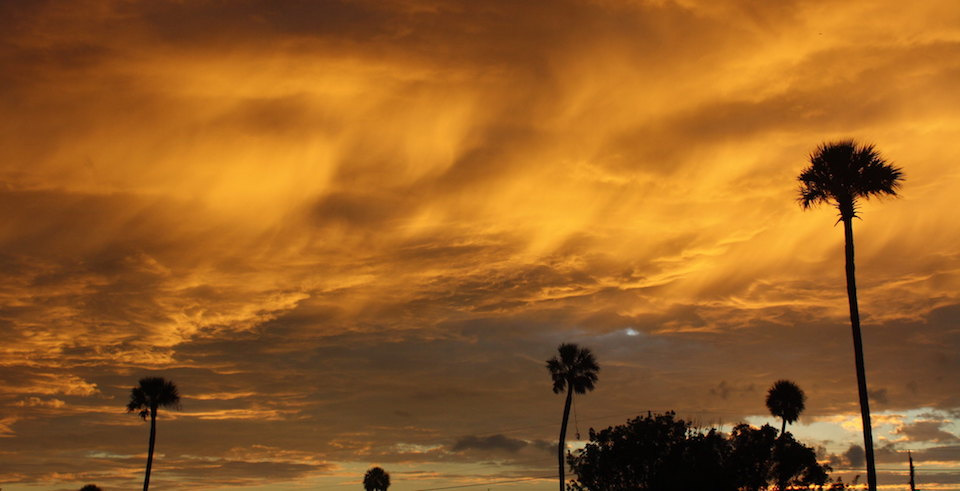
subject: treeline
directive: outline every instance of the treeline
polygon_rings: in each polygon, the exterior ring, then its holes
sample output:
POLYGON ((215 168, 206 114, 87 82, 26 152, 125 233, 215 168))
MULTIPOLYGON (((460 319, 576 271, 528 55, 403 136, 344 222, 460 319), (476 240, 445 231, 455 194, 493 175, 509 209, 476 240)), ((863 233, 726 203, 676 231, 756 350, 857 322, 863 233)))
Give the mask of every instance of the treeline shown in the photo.
MULTIPOLYGON (((626 424, 610 427, 600 431, 590 430, 589 442, 584 449, 567 455, 567 462, 577 477, 566 489, 576 491, 635 491, 646 490, 669 491, 753 491, 765 489, 822 489, 829 481, 830 466, 817 463, 815 450, 795 440, 790 432, 782 433, 768 425, 758 428, 740 423, 728 435, 714 428, 704 429, 676 417, 674 412, 662 414, 649 414, 629 420, 626 424)), ((844 489, 842 482, 836 482, 829 489, 844 489)))

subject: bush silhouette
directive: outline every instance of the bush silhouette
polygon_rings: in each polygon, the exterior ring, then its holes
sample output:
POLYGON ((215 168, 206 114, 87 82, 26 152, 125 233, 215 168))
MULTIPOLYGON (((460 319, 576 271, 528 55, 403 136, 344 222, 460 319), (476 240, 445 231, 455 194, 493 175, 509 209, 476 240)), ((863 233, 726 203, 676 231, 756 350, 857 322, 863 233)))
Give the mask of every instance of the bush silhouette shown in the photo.
POLYGON ((814 450, 786 435, 779 437, 776 429, 768 425, 758 428, 743 424, 736 426, 728 436, 715 429, 694 429, 690 423, 676 417, 672 411, 662 414, 649 414, 600 431, 590 430, 590 441, 584 449, 568 456, 568 462, 578 477, 568 488, 578 491, 685 491, 689 490, 718 491, 756 490, 776 488, 821 486, 828 482, 829 467, 817 463, 814 450))

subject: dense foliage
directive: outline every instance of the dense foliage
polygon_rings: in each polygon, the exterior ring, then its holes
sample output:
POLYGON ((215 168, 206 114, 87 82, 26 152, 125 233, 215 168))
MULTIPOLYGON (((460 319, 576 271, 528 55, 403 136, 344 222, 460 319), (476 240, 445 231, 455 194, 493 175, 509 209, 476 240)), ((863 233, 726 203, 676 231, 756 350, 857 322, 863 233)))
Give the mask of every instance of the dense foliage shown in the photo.
POLYGON ((373 467, 366 472, 363 480, 363 484, 365 491, 387 491, 390 485, 390 475, 382 467, 373 467))
POLYGON ((788 433, 779 437, 776 429, 767 425, 757 428, 744 424, 738 425, 727 435, 713 429, 705 430, 696 428, 670 412, 631 419, 627 423, 599 431, 590 430, 590 443, 582 450, 568 456, 568 463, 578 477, 568 488, 577 491, 678 490, 726 491, 819 487, 828 482, 829 467, 818 463, 813 449, 798 442, 788 433))

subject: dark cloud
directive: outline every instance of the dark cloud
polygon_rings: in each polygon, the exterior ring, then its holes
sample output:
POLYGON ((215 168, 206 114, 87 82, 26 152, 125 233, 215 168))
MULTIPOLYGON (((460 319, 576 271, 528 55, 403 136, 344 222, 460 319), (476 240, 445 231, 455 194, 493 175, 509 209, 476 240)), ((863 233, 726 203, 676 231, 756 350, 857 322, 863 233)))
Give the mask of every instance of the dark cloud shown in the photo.
POLYGON ((956 462, 960 461, 960 446, 956 445, 942 445, 914 451, 912 453, 915 460, 921 460, 935 462, 956 462))
POLYGON ((367 2, 335 1, 320 5, 305 1, 290 2, 279 5, 257 0, 239 2, 227 9, 217 1, 204 1, 186 4, 119 4, 119 13, 138 20, 158 38, 171 44, 185 44, 208 47, 213 43, 221 46, 235 44, 237 37, 254 36, 269 40, 278 41, 290 36, 308 36, 327 37, 340 41, 392 37, 402 26, 399 22, 399 13, 367 2))
POLYGON ((323 107, 317 107, 309 94, 301 93, 299 94, 289 94, 276 97, 253 97, 240 101, 208 124, 236 130, 240 135, 273 135, 279 138, 307 138, 312 135, 321 134, 336 134, 345 124, 338 115, 323 107))
POLYGON ((710 393, 719 397, 724 400, 727 400, 730 395, 738 393, 746 394, 750 393, 757 392, 756 387, 752 384, 741 387, 736 387, 730 384, 725 380, 721 380, 716 387, 710 389, 710 393))
POLYGON ((314 209, 314 213, 318 224, 330 223, 334 224, 382 231, 391 222, 408 216, 415 211, 405 196, 392 195, 388 193, 370 194, 340 192, 327 195, 323 197, 314 209))
POLYGON ((842 455, 844 464, 852 468, 861 468, 864 466, 865 458, 865 449, 860 445, 852 444, 842 455))
POLYGON ((514 453, 530 444, 526 441, 507 437, 501 434, 483 437, 471 436, 466 436, 455 442, 451 448, 452 451, 457 452, 472 450, 489 451, 502 451, 510 453, 514 453))
POLYGON ((909 442, 932 442, 941 444, 960 441, 960 437, 943 429, 951 421, 917 421, 912 423, 900 426, 893 432, 898 435, 902 435, 903 440, 909 442))
MULTIPOLYGON (((197 473, 203 473, 205 477, 202 482, 194 482, 191 486, 196 487, 217 485, 228 486, 254 485, 266 479, 281 483, 287 481, 293 481, 314 474, 328 472, 332 470, 330 465, 322 463, 309 463, 274 461, 250 461, 218 459, 217 460, 203 459, 191 460, 177 460, 165 462, 170 476, 189 478, 197 473)), ((178 483, 180 479, 172 478, 166 480, 172 485, 178 483)))
MULTIPOLYGON (((809 2, 511 2, 336 1, 324 2, 86 2, 67 8, 55 2, 0 2, 0 113, 0 270, 0 331, 8 346, 0 356, 0 429, 7 461, 0 480, 18 484, 96 482, 119 488, 136 485, 128 470, 141 468, 147 427, 122 409, 132 383, 145 374, 169 377, 181 386, 184 411, 162 413, 157 482, 168 487, 224 487, 283 482, 320 486, 358 480, 360 462, 389 462, 394 476, 468 481, 479 474, 527 478, 552 468, 562 397, 552 394, 544 363, 562 341, 593 348, 603 369, 597 390, 577 398, 573 427, 603 427, 651 410, 676 410, 692 420, 731 423, 765 413, 762 389, 781 377, 796 380, 809 396, 806 416, 824 425, 858 412, 843 281, 841 237, 831 209, 802 214, 793 203, 795 176, 813 145, 836 134, 870 137, 909 172, 905 200, 864 204, 857 230, 857 260, 871 396, 883 412, 933 408, 932 413, 881 436, 906 440, 877 446, 879 459, 902 464, 905 441, 940 445, 916 451, 917 459, 955 461, 953 425, 960 403, 957 388, 960 265, 951 215, 957 181, 943 166, 959 157, 950 144, 958 71, 952 6, 851 3, 833 7, 809 2)), ((833 461, 858 468, 863 452, 846 440, 829 442, 833 461)))
POLYGON ((884 405, 888 403, 888 392, 886 388, 876 388, 868 391, 869 397, 871 401, 874 401, 880 405, 884 405))

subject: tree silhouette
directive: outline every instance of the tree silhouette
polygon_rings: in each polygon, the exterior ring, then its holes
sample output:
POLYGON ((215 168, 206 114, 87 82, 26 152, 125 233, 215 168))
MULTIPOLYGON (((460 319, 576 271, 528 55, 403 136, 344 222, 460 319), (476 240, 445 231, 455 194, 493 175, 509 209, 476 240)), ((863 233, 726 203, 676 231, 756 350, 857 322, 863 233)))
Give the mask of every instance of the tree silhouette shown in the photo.
POLYGON ((591 428, 589 434, 589 443, 582 449, 568 456, 568 461, 577 478, 570 484, 570 489, 584 491, 656 490, 663 491, 700 490, 733 491, 737 488, 732 480, 733 472, 722 467, 729 453, 728 444, 721 434, 712 429, 706 434, 694 429, 689 422, 676 418, 673 412, 662 414, 651 414, 629 420, 624 424, 597 431, 591 428))
POLYGON ((805 408, 805 394, 796 384, 788 380, 778 380, 769 390, 766 399, 766 405, 772 416, 781 418, 783 422, 780 434, 784 435, 786 424, 795 422, 798 418, 800 414, 805 408))
POLYGON ((144 421, 149 414, 151 426, 150 431, 148 453, 143 490, 148 491, 156 436, 156 423, 157 411, 159 407, 168 407, 179 409, 180 398, 177 387, 172 381, 168 381, 161 377, 146 377, 139 380, 139 385, 131 390, 130 400, 127 405, 127 412, 136 412, 144 421))
POLYGON ((84 486, 78 491, 102 491, 102 489, 98 486, 94 484, 88 484, 84 486))
POLYGON ((759 428, 754 428, 744 422, 734 427, 730 434, 730 439, 733 449, 729 458, 729 465, 737 471, 738 479, 737 488, 746 491, 755 491, 766 488, 774 465, 773 456, 777 435, 776 429, 766 424, 759 428))
POLYGON ((580 491, 679 491, 699 490, 722 491, 755 491, 769 489, 774 485, 782 489, 808 489, 828 483, 830 467, 817 463, 815 450, 793 439, 792 434, 778 439, 777 430, 769 425, 757 428, 744 424, 736 425, 728 436, 713 428, 703 428, 678 418, 672 411, 662 414, 648 414, 599 431, 590 428, 590 440, 584 448, 568 456, 568 461, 578 478, 570 483, 570 489, 580 491))
POLYGON ((912 453, 908 450, 909 474, 909 478, 910 476, 909 483, 910 491, 916 491, 915 482, 915 472, 914 463, 912 457, 912 453))
POLYGON ((547 367, 550 372, 553 382, 553 392, 558 394, 566 390, 567 394, 565 402, 563 416, 559 438, 558 453, 559 481, 560 491, 564 491, 565 484, 564 473, 564 461, 565 439, 569 414, 572 401, 573 393, 583 394, 594 389, 594 385, 597 380, 597 374, 599 367, 592 352, 586 348, 581 348, 577 345, 564 343, 558 347, 558 355, 547 361, 547 367))
POLYGON ((386 491, 390 485, 390 475, 380 467, 373 467, 366 472, 364 477, 363 484, 365 491, 386 491))
POLYGON ((821 144, 810 157, 810 166, 803 170, 798 178, 800 182, 800 193, 799 202, 804 210, 821 203, 836 204, 844 228, 846 281, 862 420, 867 468, 868 490, 876 491, 876 476, 868 395, 865 374, 855 276, 854 247, 852 220, 856 215, 858 199, 888 195, 895 196, 903 180, 901 169, 891 165, 883 159, 873 145, 861 145, 851 140, 821 144))

